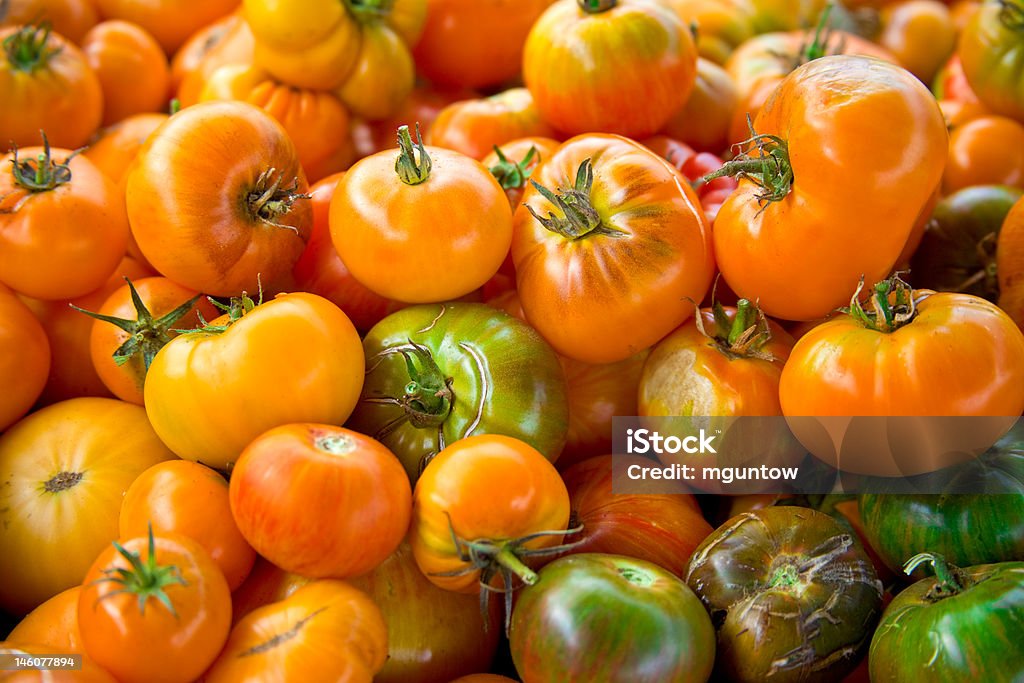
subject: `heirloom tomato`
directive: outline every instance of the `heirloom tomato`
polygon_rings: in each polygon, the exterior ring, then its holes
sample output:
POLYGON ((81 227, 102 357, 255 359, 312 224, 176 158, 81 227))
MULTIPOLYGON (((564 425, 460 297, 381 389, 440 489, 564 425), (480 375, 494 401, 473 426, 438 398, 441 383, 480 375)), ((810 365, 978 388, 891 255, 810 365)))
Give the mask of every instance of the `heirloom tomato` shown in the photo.
POLYGON ((0 499, 0 557, 19 558, 17 562, 0 562, 0 608, 22 615, 57 593, 79 583, 98 553, 118 537, 118 516, 124 492, 140 473, 158 462, 174 458, 172 453, 159 441, 140 406, 105 398, 79 398, 58 403, 32 413, 0 436, 0 499))
POLYGON ((272 427, 303 421, 337 424, 345 422, 356 403, 363 382, 364 362, 358 334, 344 313, 328 300, 309 293, 290 293, 256 306, 247 296, 233 302, 229 312, 200 329, 174 338, 153 358, 144 387, 145 407, 155 430, 175 454, 217 468, 228 468, 252 440, 272 427))
POLYGON ((665 4, 674 11, 686 26, 698 26, 695 42, 700 56, 720 65, 724 64, 733 50, 755 34, 753 22, 753 9, 749 0, 665 0, 665 4))
POLYGON ((1019 326, 1024 327, 1024 197, 1016 201, 1005 216, 996 241, 996 268, 1000 293, 998 304, 1019 326))
POLYGON ((87 33, 81 44, 86 60, 98 77, 103 94, 103 125, 110 125, 131 115, 158 111, 166 107, 170 85, 170 69, 167 57, 152 35, 137 25, 126 21, 112 20, 100 23, 87 33))
POLYGON ((980 116, 955 127, 950 133, 948 157, 942 183, 945 195, 975 185, 998 184, 1024 188, 1024 125, 1006 117, 996 116, 980 116))
POLYGON ((482 159, 482 163, 488 168, 505 191, 513 210, 518 206, 533 171, 556 151, 560 144, 553 139, 544 137, 526 137, 509 141, 498 145, 482 159))
POLYGON ((231 592, 220 569, 199 543, 187 537, 173 534, 154 536, 151 529, 147 536, 135 537, 113 544, 98 555, 84 578, 78 606, 78 619, 85 650, 90 657, 124 683, 190 683, 198 678, 216 658, 227 638, 231 621, 231 592))
POLYGON ((81 0, 6 0, 0 7, 0 26, 23 25, 40 20, 48 22, 58 34, 67 38, 73 43, 78 44, 89 29, 98 22, 97 10, 93 2, 81 2, 81 0))
POLYGON ((530 92, 525 88, 513 88, 485 98, 467 100, 453 103, 441 110, 427 131, 426 140, 428 144, 457 151, 478 160, 488 156, 496 146, 500 146, 515 139, 532 136, 543 137, 554 137, 555 133, 541 117, 530 92))
POLYGON ((695 86, 683 107, 677 111, 661 129, 661 133, 703 152, 719 153, 726 149, 729 142, 728 135, 731 117, 738 103, 739 94, 731 75, 721 66, 703 57, 698 58, 695 86))
POLYGON ((69 150, 52 148, 44 137, 44 147, 16 148, 0 161, 0 282, 27 296, 40 299, 66 299, 87 294, 101 287, 114 271, 127 249, 128 233, 122 201, 115 186, 87 159, 69 150))
POLYGON ((1020 77, 1024 64, 1024 50, 1020 49, 1024 33, 1024 3, 1020 0, 994 0, 982 3, 963 29, 957 45, 957 49, 967 81, 981 102, 994 112, 1024 123, 1024 81, 1020 77))
POLYGON ((101 129, 95 138, 82 154, 88 159, 116 185, 123 191, 123 182, 132 163, 143 145, 150 135, 154 131, 167 120, 168 115, 161 113, 145 113, 128 117, 111 126, 101 129))
POLYGON ((873 282, 887 276, 912 235, 915 224, 940 181, 947 151, 947 134, 941 111, 927 88, 903 68, 874 58, 836 54, 816 59, 796 69, 779 84, 753 123, 755 133, 747 156, 728 163, 720 174, 740 174, 739 188, 725 201, 715 220, 714 245, 722 276, 739 296, 757 301, 767 315, 790 320, 818 319, 845 303, 861 277, 873 282), (872 197, 855 212, 847 211, 850 196, 872 197), (865 154, 865 141, 870 141, 871 154, 865 154), (830 216, 825 228, 821 222, 824 215, 830 216))
POLYGON ((245 580, 255 560, 256 554, 246 541, 233 518, 230 505, 228 483, 218 472, 198 463, 178 459, 155 464, 138 476, 125 493, 119 516, 119 537, 125 539, 146 535, 150 526, 157 535, 174 533, 191 538, 202 546, 221 570, 231 590, 238 588, 245 580))
POLYGON ((988 564, 960 568, 950 564, 940 555, 927 551, 912 558, 907 563, 907 573, 925 563, 929 563, 936 577, 921 580, 899 593, 886 610, 871 642, 869 661, 871 683, 895 683, 910 680, 926 683, 953 681, 1017 681, 1024 678, 1024 650, 1020 646, 1020 634, 1024 618, 1024 562, 988 564))
POLYGON ((252 568, 242 585, 232 592, 232 612, 233 626, 250 613, 259 608, 286 598, 298 588, 314 580, 309 578, 287 572, 258 555, 252 568))
POLYGON ((140 26, 153 35, 168 55, 172 54, 197 31, 232 12, 239 5, 238 0, 205 0, 201 3, 195 3, 190 0, 149 0, 142 2, 135 0, 93 0, 103 18, 110 19, 118 19, 128 21, 140 26))
POLYGON ((341 581, 319 580, 300 587, 286 598, 253 611, 234 626, 222 651, 204 677, 205 683, 236 683, 240 681, 342 681, 354 683, 369 683, 387 660, 387 631, 380 610, 366 594, 341 581))
POLYGON ((531 326, 485 304, 453 303, 410 307, 386 317, 368 333, 363 342, 366 364, 366 377, 361 398, 348 426, 379 439, 399 457, 413 483, 431 456, 461 439, 475 434, 501 434, 521 439, 554 462, 564 445, 567 426, 566 385, 556 355, 531 326))
POLYGON ((332 240, 346 266, 357 280, 381 296, 408 303, 429 303, 459 298, 484 285, 497 271, 508 252, 512 229, 511 210, 501 187, 484 165, 458 152, 436 147, 425 147, 419 138, 414 146, 408 127, 399 128, 399 152, 380 152, 358 162, 342 177, 330 205, 330 224, 332 240))
POLYGON ((103 107, 103 96, 99 80, 78 48, 62 36, 51 32, 49 25, 30 25, 0 28, 0 144, 26 146, 36 142, 42 128, 55 146, 71 149, 83 146, 100 126, 103 107))
POLYGON ((926 83, 931 83, 939 70, 955 51, 958 33, 949 9, 946 4, 937 0, 903 0, 886 5, 880 12, 881 28, 876 41, 893 55, 898 63, 926 83))
POLYGON ((231 513, 243 536, 260 554, 284 570, 314 578, 345 578, 362 575, 376 567, 395 551, 409 527, 412 490, 401 464, 390 450, 370 437, 340 427, 305 423, 279 426, 258 436, 245 448, 232 470, 230 485, 231 513))
POLYGON ((5 387, 0 398, 0 433, 28 413, 46 385, 51 365, 51 346, 46 331, 29 307, 5 287, 0 284, 0 375, 3 379, 5 387))
POLYGON ((200 95, 210 75, 220 67, 233 64, 249 65, 253 63, 254 37, 240 10, 210 24, 193 35, 175 54, 171 64, 171 87, 182 107, 188 107, 198 103, 200 95))
POLYGON ((126 201, 131 231, 144 256, 160 273, 186 287, 215 296, 233 296, 243 290, 256 291, 260 280, 265 287, 276 288, 303 252, 313 222, 306 192, 308 186, 294 145, 280 124, 262 110, 247 103, 228 101, 199 103, 174 115, 147 139, 127 176, 126 201))
POLYGON ((682 580, 657 565, 641 560, 616 555, 582 554, 558 559, 542 569, 536 584, 523 589, 515 604, 509 638, 513 660, 524 683, 560 683, 564 681, 586 681, 596 683, 703 683, 709 679, 714 663, 714 627, 698 599, 682 580))
POLYGON ((698 547, 691 559, 686 579, 715 620, 718 633, 717 673, 733 681, 825 683, 838 680, 853 669, 864 652, 881 610, 883 588, 867 555, 853 533, 846 532, 833 517, 807 508, 775 506, 740 514, 719 527, 698 547))
POLYGON ((536 170, 515 214, 512 253, 518 288, 526 318, 561 355, 589 363, 608 363, 623 360, 649 347, 692 315, 694 301, 703 300, 714 270, 710 229, 695 194, 681 174, 650 150, 630 140, 615 135, 595 134, 572 138, 536 170))
POLYGON ((526 40, 523 59, 523 79, 544 119, 555 128, 570 135, 592 132, 615 133, 635 138, 655 134, 686 102, 696 80, 697 52, 690 30, 670 8, 653 0, 557 0, 534 24, 526 40))

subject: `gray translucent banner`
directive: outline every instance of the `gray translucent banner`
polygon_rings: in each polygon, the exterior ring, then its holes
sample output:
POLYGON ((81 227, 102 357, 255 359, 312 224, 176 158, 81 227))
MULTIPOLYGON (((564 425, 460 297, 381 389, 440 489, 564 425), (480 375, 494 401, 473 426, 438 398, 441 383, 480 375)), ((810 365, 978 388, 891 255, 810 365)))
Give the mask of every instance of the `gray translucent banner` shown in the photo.
POLYGON ((993 494, 1020 494, 1024 485, 1024 421, 1020 417, 928 416, 890 417, 772 417, 614 417, 613 422, 613 492, 618 493, 660 494, 688 492, 726 494, 930 493, 993 494))

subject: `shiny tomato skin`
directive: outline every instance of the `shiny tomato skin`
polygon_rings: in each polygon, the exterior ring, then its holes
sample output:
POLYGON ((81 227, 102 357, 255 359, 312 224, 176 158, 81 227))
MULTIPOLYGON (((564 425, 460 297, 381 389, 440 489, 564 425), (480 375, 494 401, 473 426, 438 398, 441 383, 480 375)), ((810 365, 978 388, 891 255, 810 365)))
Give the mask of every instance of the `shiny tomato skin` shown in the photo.
POLYGON ((81 586, 74 586, 52 597, 27 614, 10 632, 7 637, 8 642, 44 645, 52 647, 54 652, 84 654, 80 629, 78 625, 77 609, 81 586))
POLYGON ((441 110, 426 132, 425 143, 454 150, 480 160, 492 153, 494 146, 501 146, 515 139, 532 136, 543 137, 553 137, 557 134, 541 117, 530 91, 525 88, 513 88, 485 98, 473 99, 453 103, 441 110))
POLYGON ((0 285, 0 375, 8 384, 0 401, 0 431, 4 430, 28 413, 46 385, 51 365, 51 347, 46 331, 29 308, 11 291, 0 285))
POLYGON ((150 33, 135 23, 117 20, 105 21, 90 29, 81 44, 85 58, 99 79, 103 94, 103 116, 102 125, 107 126, 133 115, 166 110, 170 83, 170 68, 166 54, 150 33))
POLYGON ((946 195, 971 186, 995 184, 1024 188, 1024 124, 1003 116, 981 116, 954 128, 950 133, 948 162, 943 177, 943 191, 946 195))

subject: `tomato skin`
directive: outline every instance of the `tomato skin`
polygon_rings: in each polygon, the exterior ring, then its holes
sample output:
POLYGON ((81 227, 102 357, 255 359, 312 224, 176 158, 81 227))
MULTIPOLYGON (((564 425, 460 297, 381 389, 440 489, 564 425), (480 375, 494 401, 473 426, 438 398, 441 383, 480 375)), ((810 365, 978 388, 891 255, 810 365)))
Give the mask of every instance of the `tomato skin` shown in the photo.
POLYGON ((227 481, 216 471, 197 463, 181 460, 172 460, 149 467, 129 486, 122 503, 119 518, 119 537, 125 539, 147 534, 150 523, 155 534, 179 534, 195 540, 206 550, 225 576, 229 589, 233 591, 244 582, 256 558, 256 553, 244 539, 231 515, 227 481))
MULTIPOLYGON (((658 135, 641 141, 644 145, 666 160, 686 177, 691 186, 704 176, 721 169, 724 163, 723 159, 709 152, 698 152, 693 148, 679 140, 662 135, 658 135)), ((708 221, 713 225, 722 204, 732 193, 738 185, 736 180, 728 176, 722 176, 701 184, 695 190, 708 221)))
MULTIPOLYGON (((6 152, 11 143, 21 147, 38 144, 40 130, 44 131, 54 147, 74 149, 85 145, 90 137, 100 126, 103 108, 103 99, 100 83, 79 48, 60 35, 45 32, 46 38, 43 49, 48 55, 23 66, 9 58, 7 49, 0 51, 0 139, 6 152)), ((17 34, 27 35, 39 29, 20 27, 0 28, 0 43, 17 34)))
POLYGON ((428 144, 454 150, 481 161, 493 152, 493 148, 522 137, 555 137, 555 132, 541 117, 530 91, 525 88, 513 88, 488 97, 452 103, 440 111, 427 132, 425 140, 428 144))
POLYGON ((422 132, 426 134, 439 113, 450 104, 479 97, 479 93, 468 89, 441 89, 431 84, 421 84, 416 86, 395 113, 387 118, 370 122, 356 122, 353 126, 353 134, 359 157, 368 156, 376 152, 394 149, 396 145, 396 132, 403 124, 413 131, 418 123, 422 132))
POLYGON ((549 683, 582 680, 604 683, 635 681, 646 683, 702 683, 710 678, 714 662, 714 627, 692 590, 675 576, 650 562, 614 555, 584 554, 558 559, 541 570, 538 584, 523 589, 513 612, 510 639, 513 660, 525 683, 549 683))
POLYGON ((13 0, 4 6, 6 13, 0 20, 0 26, 22 25, 41 20, 49 21, 54 31, 75 44, 79 44, 86 32, 98 22, 97 10, 93 2, 81 2, 77 0, 13 0))
POLYGON ((415 482, 428 457, 466 437, 481 434, 501 434, 521 439, 555 462, 565 442, 567 416, 565 380, 555 354, 530 326, 484 304, 453 303, 410 307, 387 317, 367 334, 362 345, 367 361, 365 387, 348 426, 379 439, 400 458, 411 481, 415 482), (443 379, 451 378, 451 411, 442 405, 438 414, 417 416, 415 411, 377 401, 387 397, 402 397, 411 378, 400 350, 411 341, 428 349, 443 379), (396 426, 385 427, 405 415, 406 419, 396 426))
POLYGON ((160 113, 144 113, 131 116, 99 131, 96 138, 82 154, 88 159, 117 186, 124 190, 123 183, 127 173, 138 152, 150 135, 154 131, 167 120, 168 115, 160 113))
POLYGON ((695 84, 697 51, 689 30, 675 13, 662 5, 644 0, 623 0, 610 9, 593 14, 583 10, 576 0, 558 0, 541 15, 530 31, 524 48, 523 78, 545 120, 555 128, 569 135, 600 131, 638 138, 652 135, 664 126, 678 109, 684 105, 695 84))
POLYGON ((958 32, 947 5, 937 0, 905 0, 887 5, 880 13, 882 28, 877 41, 894 55, 899 63, 924 82, 931 83, 935 75, 950 56, 955 52, 958 32))
POLYGON ((36 411, 6 431, 0 438, 0 480, 12 483, 0 490, 0 556, 23 558, 18 563, 0 563, 0 606, 10 612, 22 615, 59 592, 80 583, 90 564, 104 547, 117 538, 117 518, 123 494, 133 480, 149 466, 174 457, 156 437, 141 407, 106 398, 82 398, 65 401, 36 411))
POLYGON ((503 190, 487 169, 477 161, 452 150, 426 146, 432 165, 427 180, 409 185, 396 174, 396 152, 379 152, 356 163, 343 177, 331 202, 329 222, 334 246, 354 277, 368 288, 386 298, 407 303, 428 303, 457 299, 482 286, 498 270, 507 253, 511 237, 511 211, 503 190))
POLYGON ((548 229, 530 213, 530 207, 542 217, 560 211, 533 187, 527 189, 515 214, 512 253, 518 290, 527 319, 561 355, 588 363, 609 363, 623 360, 648 347, 687 319, 694 309, 687 299, 700 301, 710 285, 714 267, 709 226, 695 195, 680 174, 650 150, 620 136, 597 134, 571 138, 535 172, 533 180, 552 191, 573 187, 580 165, 589 158, 593 166, 593 185, 587 194, 603 229, 613 229, 629 236, 629 240, 609 236, 596 229, 576 239, 548 229))
POLYGON ((183 108, 196 104, 203 89, 211 74, 222 66, 237 64, 245 65, 254 63, 254 38, 248 24, 239 10, 200 29, 175 53, 171 63, 171 88, 183 108))
POLYGON ((379 565, 398 547, 409 525, 412 489, 398 460, 384 445, 366 436, 344 428, 313 424, 289 424, 269 430, 252 441, 241 454, 232 471, 230 486, 231 512, 243 536, 263 556, 286 571, 316 578, 345 578, 362 575, 379 565), (311 526, 309 514, 315 514, 318 523, 311 526))
POLYGON ((78 602, 82 586, 74 586, 59 593, 41 604, 23 618, 7 636, 8 643, 21 643, 43 645, 54 648, 54 652, 73 654, 84 654, 77 614, 78 602))
MULTIPOLYGON (((156 433, 179 456, 217 468, 227 468, 253 439, 274 426, 303 421, 343 424, 355 406, 362 384, 364 365, 358 333, 343 312, 327 300, 308 293, 283 294, 254 308, 222 333, 199 331, 176 337, 158 353, 149 369, 144 389, 145 406, 156 433)), ((210 322, 214 327, 228 323, 227 315, 210 322)))
POLYGON ((1024 199, 1017 199, 1004 218, 997 241, 996 254, 996 267, 1000 292, 998 305, 1024 330, 1024 199))
POLYGON ((81 47, 87 61, 99 79, 103 94, 103 125, 108 126, 131 115, 157 111, 166 107, 170 83, 170 67, 163 49, 147 31, 129 22, 113 20, 103 22, 92 28, 83 39, 81 47))
POLYGON ((996 116, 981 116, 955 127, 950 134, 948 159, 942 182, 944 194, 948 194, 975 185, 1001 184, 1024 189, 1024 125, 1006 117, 996 116))
POLYGON ((51 366, 50 356, 51 348, 46 331, 27 306, 8 289, 0 285, 0 377, 4 378, 6 387, 0 400, 0 433, 27 414, 45 387, 51 366))
POLYGON ((725 69, 709 59, 700 56, 697 61, 695 86, 684 106, 673 115, 661 130, 662 134, 680 141, 700 151, 718 154, 725 150, 729 142, 729 127, 732 114, 737 105, 739 94, 733 78, 725 69))
POLYGON ((967 81, 979 100, 995 113, 1024 123, 1024 87, 1018 78, 1024 61, 1024 54, 1019 50, 1020 39, 1019 14, 1021 7, 1017 0, 1011 0, 1003 10, 1003 3, 995 2, 983 3, 968 21, 961 34, 957 45, 957 49, 967 81))
MULTIPOLYGON (((85 649, 92 659, 126 683, 193 681, 211 664, 227 640, 231 618, 230 591, 220 569, 199 543, 184 536, 169 534, 154 537, 152 546, 157 563, 165 567, 174 566, 183 581, 166 587, 164 591, 173 611, 153 597, 147 598, 141 610, 138 597, 103 579, 113 570, 132 566, 113 545, 98 555, 85 577, 79 598, 78 617, 85 649)), ((149 537, 135 537, 122 542, 124 550, 138 554, 144 563, 150 558, 149 537)))
MULTIPOLYGON (((54 165, 66 165, 70 178, 64 182, 56 180, 53 189, 31 192, 20 183, 13 172, 14 154, 4 155, 0 172, 0 281, 19 293, 38 299, 67 299, 85 295, 101 287, 112 274, 125 253, 128 237, 127 223, 122 203, 116 188, 89 160, 66 149, 52 148, 48 151, 54 165)), ((38 156, 46 154, 43 146, 18 149, 19 164, 29 159, 35 160, 33 168, 39 166, 38 156)))
POLYGON ((238 0, 211 0, 196 6, 187 0, 149 0, 145 2, 137 2, 133 0, 93 0, 104 19, 118 19, 135 23, 150 32, 168 54, 173 54, 195 32, 232 12, 238 6, 238 0))
POLYGON ((781 199, 763 206, 755 197, 760 191, 751 180, 740 180, 739 187, 724 203, 715 221, 714 246, 721 274, 736 294, 758 303, 767 315, 788 320, 814 320, 845 304, 862 276, 871 283, 887 276, 906 244, 922 209, 938 185, 946 158, 947 134, 941 112, 925 85, 901 68, 873 58, 839 55, 819 58, 798 68, 781 82, 753 123, 757 134, 785 136, 794 179, 791 190, 781 199), (874 198, 853 216, 834 207, 844 206, 851 193, 874 198), (863 155, 863 140, 875 140, 870 162, 863 155), (793 297, 793 273, 800 273, 801 294, 793 297), (819 215, 831 215, 829 231, 820 230, 819 215), (807 260, 808 244, 815 244, 815 259, 807 260), (826 158, 818 154, 824 144, 834 151, 826 158), (843 107, 829 104, 836 98, 843 98, 843 107))
POLYGON ((385 663, 387 655, 387 631, 380 610, 368 596, 344 582, 333 580, 319 580, 300 587, 285 599, 255 610, 235 625, 222 651, 204 677, 206 683, 254 683, 267 680, 290 681, 343 681, 347 683, 369 683, 385 663), (281 638, 282 633, 292 637, 281 638))
POLYGON ((806 508, 775 506, 740 514, 719 527, 693 554, 686 580, 710 613, 718 616, 718 657, 716 673, 731 680, 752 682, 768 680, 822 682, 838 680, 856 666, 880 613, 883 588, 869 559, 852 533, 847 533, 831 516, 806 508), (809 638, 804 631, 808 621, 818 627, 809 638))
POLYGON ((308 241, 312 218, 308 201, 300 196, 308 187, 295 147, 284 130, 270 115, 250 104, 230 101, 200 103, 178 112, 148 138, 128 175, 126 189, 127 213, 133 234, 144 256, 160 273, 186 287, 215 296, 237 296, 241 291, 258 292, 260 279, 264 288, 273 289, 286 277, 308 241), (259 198, 278 182, 273 203, 259 198))

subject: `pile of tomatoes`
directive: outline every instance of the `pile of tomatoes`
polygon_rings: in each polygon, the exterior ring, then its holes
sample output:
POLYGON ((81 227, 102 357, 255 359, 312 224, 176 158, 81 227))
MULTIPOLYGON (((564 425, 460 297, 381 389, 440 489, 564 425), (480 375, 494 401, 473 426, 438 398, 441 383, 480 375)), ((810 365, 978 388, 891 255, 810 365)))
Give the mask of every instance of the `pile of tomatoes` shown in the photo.
MULTIPOLYGON (((203 0, 1 0, 0 13, 0 467, 0 680, 168 683, 259 681, 433 683, 963 681, 1024 681, 1024 453, 1013 432, 993 443, 969 480, 930 494, 733 495, 722 485, 671 493, 618 492, 627 455, 612 456, 613 416, 994 416, 1013 420, 1024 413, 1024 13, 1020 0, 577 0, 203 0), (78 655, 77 669, 47 671, 47 655, 78 655)), ((759 443, 764 463, 829 460, 779 422, 759 443)), ((838 464, 866 477, 910 473, 905 452, 838 464)))

